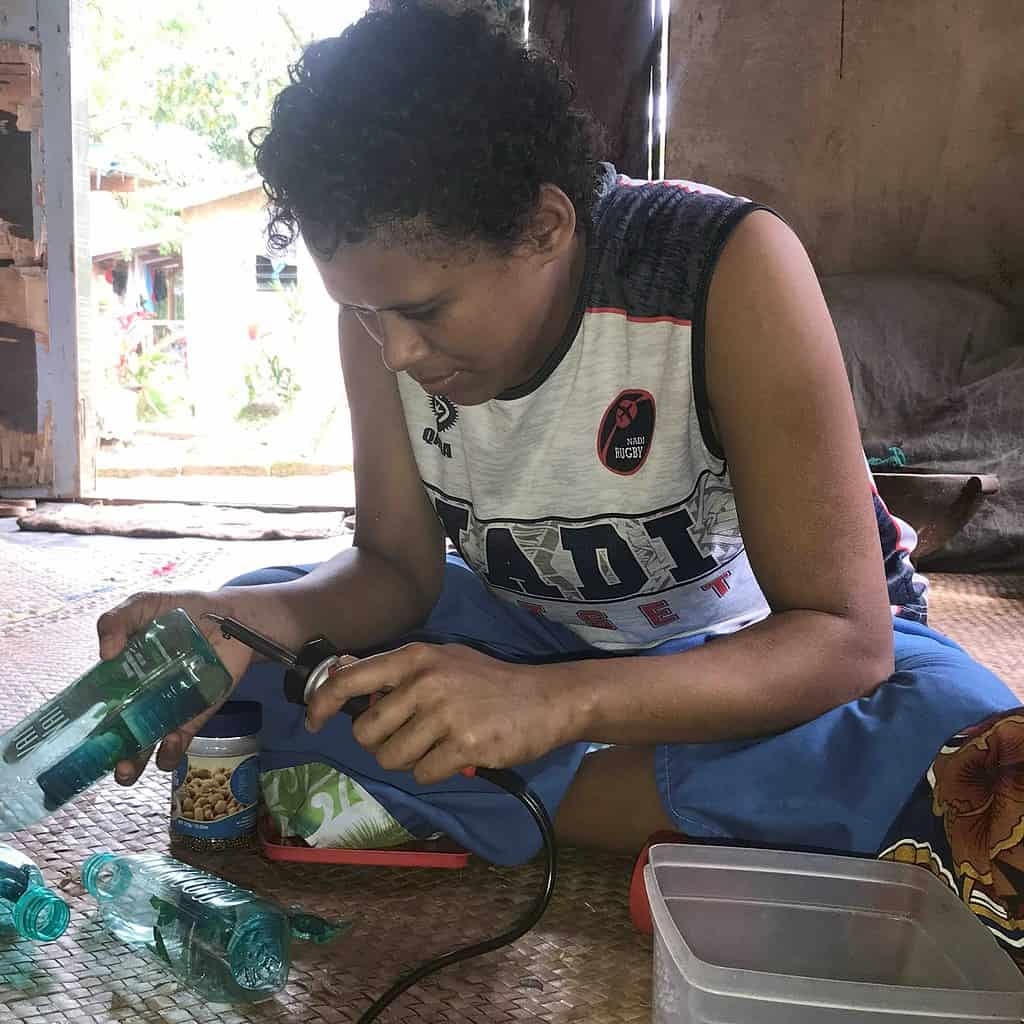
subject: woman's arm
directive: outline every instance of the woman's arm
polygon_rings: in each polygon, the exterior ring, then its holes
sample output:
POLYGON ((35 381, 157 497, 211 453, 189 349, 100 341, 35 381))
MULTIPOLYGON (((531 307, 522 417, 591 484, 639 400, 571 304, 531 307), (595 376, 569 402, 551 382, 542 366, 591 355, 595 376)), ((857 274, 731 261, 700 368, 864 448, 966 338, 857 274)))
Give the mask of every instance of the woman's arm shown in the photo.
POLYGON ((584 710, 573 715, 577 737, 615 743, 714 741, 771 734, 801 724, 840 704, 870 692, 893 671, 891 620, 879 541, 853 403, 835 330, 809 259, 795 234, 774 215, 761 211, 747 215, 726 246, 712 280, 706 319, 707 387, 715 428, 726 454, 747 554, 773 614, 756 626, 678 655, 630 658, 628 672, 621 661, 559 665, 537 670, 561 673, 584 710))
POLYGON ((707 385, 715 425, 727 456, 748 557, 771 608, 771 616, 755 626, 683 653, 532 666, 506 664, 465 648, 415 644, 359 662, 337 675, 312 698, 307 719, 315 730, 351 696, 396 688, 356 722, 355 735, 389 769, 411 768, 421 783, 438 782, 467 765, 506 767, 527 762, 562 744, 583 740, 645 746, 662 742, 706 742, 764 736, 791 728, 872 690, 893 671, 892 629, 879 540, 852 401, 835 331, 809 260, 794 234, 771 213, 753 212, 736 229, 714 274, 707 313, 707 385))

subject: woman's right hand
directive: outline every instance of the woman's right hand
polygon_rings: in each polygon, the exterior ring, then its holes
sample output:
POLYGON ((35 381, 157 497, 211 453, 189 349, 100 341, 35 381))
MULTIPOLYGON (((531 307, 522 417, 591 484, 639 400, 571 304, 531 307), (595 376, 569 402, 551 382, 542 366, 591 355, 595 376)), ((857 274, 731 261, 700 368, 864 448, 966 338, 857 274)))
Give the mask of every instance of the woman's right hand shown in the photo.
MULTIPOLYGON (((102 660, 110 660, 121 652, 130 636, 154 619, 176 608, 183 609, 203 633, 231 675, 234 689, 252 660, 252 651, 241 643, 224 637, 216 623, 203 617, 205 612, 245 620, 245 612, 237 610, 242 591, 236 589, 209 592, 186 591, 134 594, 119 605, 101 615, 97 623, 100 653, 102 660)), ((176 767, 195 734, 213 715, 223 702, 216 705, 167 736, 160 745, 157 755, 157 767, 169 772, 176 767)), ((121 785, 132 785, 141 775, 153 752, 150 748, 140 753, 134 761, 122 760, 115 768, 115 778, 121 785)))

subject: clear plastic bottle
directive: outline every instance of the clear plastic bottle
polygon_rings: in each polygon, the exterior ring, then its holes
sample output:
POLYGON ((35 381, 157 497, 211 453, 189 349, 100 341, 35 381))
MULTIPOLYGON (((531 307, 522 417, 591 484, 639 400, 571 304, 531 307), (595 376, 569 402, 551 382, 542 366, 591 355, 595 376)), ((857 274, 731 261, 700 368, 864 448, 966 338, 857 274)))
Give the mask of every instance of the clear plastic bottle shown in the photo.
POLYGON ((285 986, 290 968, 291 929, 286 911, 252 892, 160 853, 122 855, 97 852, 84 863, 81 874, 84 888, 97 898, 105 924, 117 937, 137 948, 145 948, 191 988, 212 1002, 255 1002, 271 997, 285 986))
POLYGON ((114 659, 100 662, 0 738, 0 833, 14 831, 42 820, 113 769, 119 760, 135 756, 224 697, 230 690, 232 679, 210 645, 185 612, 177 608, 147 625, 131 637, 124 650, 114 659))
POLYGON ((67 928, 70 915, 68 906, 61 897, 46 887, 40 871, 31 859, 16 849, 0 843, 0 932, 15 932, 21 937, 42 942, 52 941, 60 937, 67 928))

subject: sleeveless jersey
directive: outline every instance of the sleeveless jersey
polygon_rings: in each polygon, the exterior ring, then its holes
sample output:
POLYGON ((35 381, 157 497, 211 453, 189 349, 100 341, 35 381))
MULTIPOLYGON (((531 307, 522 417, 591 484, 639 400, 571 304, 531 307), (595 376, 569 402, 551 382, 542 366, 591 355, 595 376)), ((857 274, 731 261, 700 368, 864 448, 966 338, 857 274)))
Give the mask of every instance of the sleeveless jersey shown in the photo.
MULTIPOLYGON (((592 646, 609 649, 642 648, 684 635, 732 633, 769 615, 769 608, 746 556, 726 461, 711 428, 704 378, 704 312, 713 269, 730 232, 759 205, 692 182, 633 182, 607 166, 588 241, 586 268, 576 310, 561 344, 531 381, 477 407, 457 407, 445 396, 429 396, 406 374, 397 375, 406 422, 422 481, 453 546, 496 596, 570 628, 592 646)), ((925 588, 908 561, 915 539, 911 528, 891 517, 874 496, 894 611, 922 620, 925 588)))

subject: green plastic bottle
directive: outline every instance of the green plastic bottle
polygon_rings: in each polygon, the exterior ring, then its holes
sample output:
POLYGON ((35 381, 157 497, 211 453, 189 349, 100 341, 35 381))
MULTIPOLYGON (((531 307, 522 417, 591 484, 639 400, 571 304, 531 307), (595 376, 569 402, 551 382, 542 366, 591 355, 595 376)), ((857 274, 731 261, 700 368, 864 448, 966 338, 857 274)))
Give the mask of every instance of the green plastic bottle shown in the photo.
POLYGON ((39 869, 29 857, 12 847, 0 843, 0 932, 14 932, 24 938, 42 942, 52 941, 60 937, 67 928, 70 915, 68 906, 61 897, 46 887, 39 869))
POLYGON ((0 833, 18 830, 42 820, 109 772, 120 759, 132 758, 225 697, 231 688, 232 678, 200 631, 185 612, 178 608, 149 623, 131 638, 123 651, 114 659, 99 663, 0 738, 0 833))
POLYGON ((256 1002, 271 997, 283 988, 289 975, 291 931, 288 914, 280 907, 243 888, 185 864, 165 854, 152 853, 124 855, 97 852, 84 863, 81 874, 83 885, 98 901, 105 924, 120 939, 137 948, 143 948, 169 968, 183 982, 211 1002, 256 1002))

